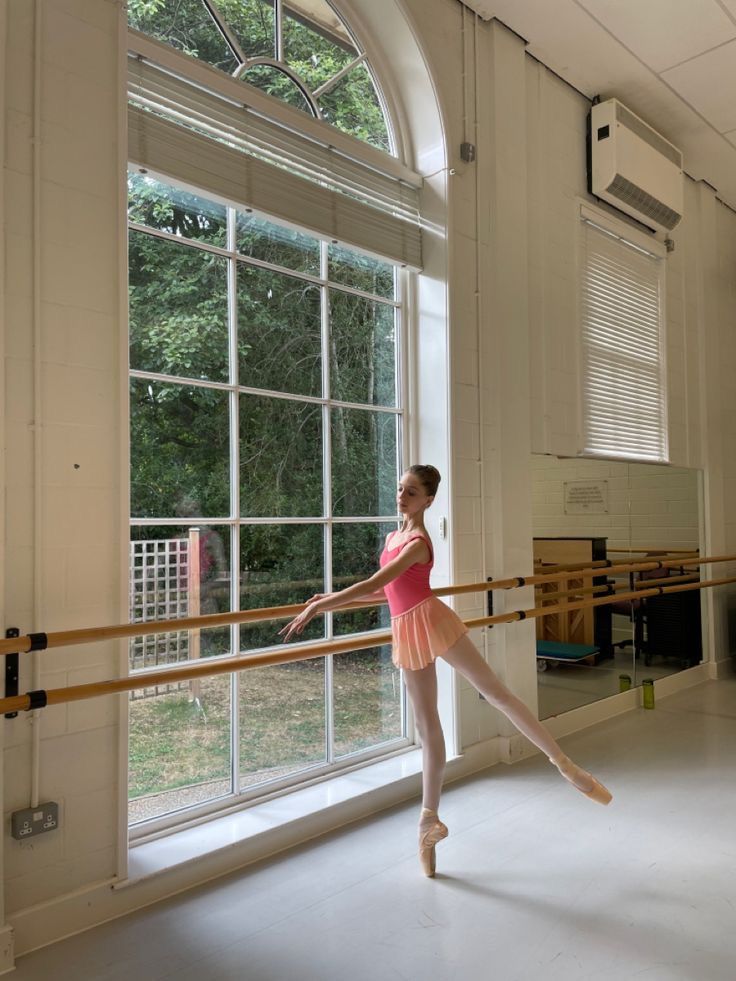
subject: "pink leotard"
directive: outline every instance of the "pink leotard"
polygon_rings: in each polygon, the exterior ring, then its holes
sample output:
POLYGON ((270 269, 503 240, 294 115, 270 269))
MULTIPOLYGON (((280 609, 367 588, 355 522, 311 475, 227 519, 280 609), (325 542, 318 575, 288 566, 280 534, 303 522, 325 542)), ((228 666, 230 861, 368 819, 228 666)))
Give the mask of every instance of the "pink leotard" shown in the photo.
POLYGON ((402 615, 433 595, 429 585, 430 576, 433 565, 433 553, 431 543, 424 535, 417 534, 394 548, 389 548, 388 539, 380 558, 381 568, 397 557, 409 543, 418 539, 427 543, 430 551, 430 560, 426 563, 415 563, 405 570, 394 580, 386 585, 384 589, 391 616, 394 617, 402 615))
POLYGON ((392 659, 397 667, 407 670, 420 670, 431 664, 437 657, 441 656, 467 632, 466 626, 451 609, 434 596, 428 584, 434 560, 431 543, 425 535, 417 534, 394 548, 389 547, 388 539, 381 556, 380 563, 382 567, 392 560, 413 540, 420 539, 426 542, 430 550, 430 560, 426 563, 414 563, 384 588, 390 611, 393 643, 392 659))

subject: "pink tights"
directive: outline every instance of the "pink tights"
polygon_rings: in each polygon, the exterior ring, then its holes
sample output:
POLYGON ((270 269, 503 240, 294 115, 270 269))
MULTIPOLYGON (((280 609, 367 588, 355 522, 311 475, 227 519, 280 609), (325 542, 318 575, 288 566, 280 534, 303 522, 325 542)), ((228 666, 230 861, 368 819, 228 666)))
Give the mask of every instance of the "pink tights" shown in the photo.
MULTIPOLYGON (((481 693, 490 704, 505 714, 518 730, 551 759, 556 760, 564 755, 558 744, 522 701, 510 692, 500 681, 482 657, 468 636, 464 636, 444 654, 443 658, 481 693)), ((423 765, 423 807, 435 813, 438 809, 446 759, 444 738, 437 709, 437 682, 435 665, 431 664, 424 669, 404 672, 405 681, 414 712, 416 726, 422 741, 423 765)))

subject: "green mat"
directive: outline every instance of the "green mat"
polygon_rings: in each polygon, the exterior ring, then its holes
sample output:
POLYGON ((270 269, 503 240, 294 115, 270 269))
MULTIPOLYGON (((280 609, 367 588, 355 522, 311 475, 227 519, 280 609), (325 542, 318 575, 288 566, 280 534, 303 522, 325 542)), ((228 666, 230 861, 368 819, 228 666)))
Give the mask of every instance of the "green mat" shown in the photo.
POLYGON ((536 644, 536 649, 537 657, 546 659, 569 660, 578 660, 599 653, 599 648, 590 645, 538 640, 536 644))

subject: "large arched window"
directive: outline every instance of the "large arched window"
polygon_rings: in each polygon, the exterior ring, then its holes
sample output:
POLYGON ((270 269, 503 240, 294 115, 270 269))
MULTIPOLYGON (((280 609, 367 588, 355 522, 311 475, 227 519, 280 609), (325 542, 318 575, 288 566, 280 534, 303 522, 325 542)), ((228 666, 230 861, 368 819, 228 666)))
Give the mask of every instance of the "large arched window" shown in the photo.
POLYGON ((259 89, 382 150, 391 151, 393 142, 379 92, 364 53, 339 14, 324 0, 228 0, 136 0, 128 0, 128 16, 130 26, 259 89))
MULTIPOLYGON (((304 601, 311 593, 349 584, 375 568, 385 532, 395 523, 394 487, 401 465, 405 421, 405 276, 421 262, 417 191, 422 181, 365 133, 390 133, 364 61, 346 26, 324 2, 262 3, 251 0, 132 0, 130 9, 129 113, 129 182, 131 421, 131 617, 140 620, 304 601), (339 94, 353 79, 367 78, 373 95, 361 105, 339 94), (305 106, 295 107, 289 94, 266 82, 269 68, 305 95, 305 106)), ((145 690, 131 699, 130 754, 131 821, 166 820, 183 808, 212 807, 241 795, 338 769, 408 743, 400 683, 385 647, 354 655, 145 690)), ((130 671, 268 647, 278 642, 275 624, 160 635, 130 645, 130 671)), ((370 630, 387 623, 385 610, 326 616, 309 628, 314 639, 370 630)))

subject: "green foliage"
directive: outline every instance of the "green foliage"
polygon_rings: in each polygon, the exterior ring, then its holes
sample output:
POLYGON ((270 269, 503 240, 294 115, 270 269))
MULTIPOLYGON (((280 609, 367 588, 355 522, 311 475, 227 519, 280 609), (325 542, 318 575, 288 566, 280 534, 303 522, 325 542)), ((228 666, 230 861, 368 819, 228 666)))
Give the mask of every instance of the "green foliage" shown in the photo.
POLYGON ((191 56, 196 57, 230 74, 237 69, 238 62, 213 21, 202 0, 128 0, 128 21, 130 26, 161 41, 165 42, 191 56))
POLYGON ((131 230, 129 241, 130 365, 135 369, 214 381, 228 381, 227 261, 220 257, 131 230), (166 306, 162 304, 162 283, 167 283, 165 294, 166 306))
MULTIPOLYGON (((186 245, 192 239, 218 245, 227 241, 226 209, 201 197, 169 188, 144 175, 130 175, 130 219, 178 238, 177 242, 132 229, 130 233, 130 298, 131 366, 138 370, 173 376, 181 381, 134 380, 131 389, 132 515, 143 517, 175 517, 180 500, 193 495, 200 503, 202 516, 223 517, 230 513, 228 393, 185 383, 186 379, 222 382, 229 379, 228 258, 186 245)), ((395 329, 393 308, 370 299, 320 287, 286 273, 238 262, 236 271, 238 373, 241 386, 311 396, 322 395, 322 307, 329 303, 331 323, 328 356, 333 399, 365 405, 365 409, 334 407, 330 418, 335 513, 347 517, 392 513, 397 461, 396 417, 371 411, 370 405, 395 405, 395 329)), ((240 399, 241 513, 243 517, 321 516, 323 509, 322 464, 322 410, 318 405, 244 393, 240 399)), ((240 213, 236 220, 238 250, 262 261, 313 272, 318 266, 318 240, 240 213)), ((331 246, 330 270, 341 282, 364 291, 392 295, 394 274, 390 265, 331 246)))

